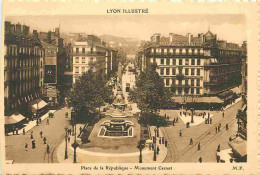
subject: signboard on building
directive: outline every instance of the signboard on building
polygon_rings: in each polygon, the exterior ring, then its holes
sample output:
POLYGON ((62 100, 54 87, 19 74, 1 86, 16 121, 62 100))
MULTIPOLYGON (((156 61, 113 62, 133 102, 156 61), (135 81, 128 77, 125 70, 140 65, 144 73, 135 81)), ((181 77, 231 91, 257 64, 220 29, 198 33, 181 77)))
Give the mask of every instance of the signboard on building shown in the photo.
POLYGON ((57 61, 56 57, 45 57, 45 65, 57 65, 57 61))

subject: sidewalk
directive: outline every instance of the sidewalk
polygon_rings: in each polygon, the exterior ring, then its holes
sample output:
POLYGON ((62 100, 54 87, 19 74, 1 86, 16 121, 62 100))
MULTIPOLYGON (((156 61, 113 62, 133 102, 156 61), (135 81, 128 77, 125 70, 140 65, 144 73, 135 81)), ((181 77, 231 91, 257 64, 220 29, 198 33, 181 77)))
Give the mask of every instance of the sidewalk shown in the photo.
MULTIPOLYGON (((195 126, 200 124, 204 122, 205 124, 205 118, 208 118, 208 112, 203 119, 203 116, 199 116, 195 115, 193 117, 194 123, 191 123, 191 115, 186 115, 186 116, 182 114, 181 117, 179 113, 178 115, 180 119, 181 118, 184 124, 186 124, 188 121, 190 124, 190 126, 195 126)), ((210 118, 214 117, 213 116, 213 114, 210 114, 210 118)))
MULTIPOLYGON (((118 154, 108 153, 94 152, 83 149, 78 148, 76 149, 77 157, 77 163, 137 163, 139 162, 139 158, 140 152, 128 153, 122 153, 118 154)), ((167 154, 167 149, 164 145, 160 145, 159 142, 159 138, 157 138, 157 147, 159 144, 160 151, 158 156, 157 154, 157 161, 153 161, 154 151, 150 150, 148 144, 142 151, 142 159, 143 163, 162 163, 165 158, 167 154)), ((62 142, 58 148, 57 152, 57 156, 59 163, 71 163, 73 162, 74 154, 74 150, 71 145, 73 143, 74 137, 73 135, 71 138, 71 142, 67 144, 68 155, 68 159, 64 159, 65 155, 65 141, 62 142)), ((160 136, 162 136, 162 132, 160 130, 160 136)), ((151 127, 152 130, 155 127, 151 127)), ((77 128, 79 128, 78 125, 77 128)))
MULTIPOLYGON (((24 128, 26 133, 27 132, 33 128, 37 125, 36 120, 32 121, 30 121, 26 124, 25 124, 26 126, 25 127, 20 129, 19 131, 18 129, 18 134, 23 134, 23 130, 24 128)), ((50 117, 49 116, 49 112, 55 113, 57 110, 49 110, 47 113, 40 117, 43 122, 46 118, 50 117)), ((8 135, 13 135, 13 132, 9 132, 8 135)), ((16 135, 15 133, 14 135, 16 135)))

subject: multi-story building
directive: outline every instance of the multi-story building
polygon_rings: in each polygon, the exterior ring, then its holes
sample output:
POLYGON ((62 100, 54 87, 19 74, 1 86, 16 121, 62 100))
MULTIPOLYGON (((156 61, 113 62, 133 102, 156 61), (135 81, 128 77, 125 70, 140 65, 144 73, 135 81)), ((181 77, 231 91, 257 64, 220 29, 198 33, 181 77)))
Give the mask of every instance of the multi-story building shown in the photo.
MULTIPOLYGON (((12 24, 8 20, 5 23, 5 38, 4 43, 5 51, 4 56, 5 70, 4 74, 5 78, 4 84, 5 104, 5 108, 6 124, 8 124, 9 119, 12 118, 12 114, 17 113, 21 113, 18 115, 22 115, 31 118, 33 113, 37 113, 36 115, 41 115, 43 109, 47 104, 40 98, 41 94, 40 73, 40 61, 42 57, 42 47, 36 34, 29 34, 29 26, 19 24, 12 24)), ((20 117, 21 119, 25 117, 20 117)))
MULTIPOLYGON (((105 76, 111 68, 111 61, 113 60, 113 56, 114 56, 113 52, 109 53, 108 52, 109 49, 106 47, 106 43, 102 42, 101 39, 93 35, 88 35, 87 38, 82 38, 82 39, 75 42, 73 46, 73 83, 75 83, 77 78, 89 70, 91 70, 94 72, 102 75, 105 76)), ((113 62, 112 65, 113 67, 113 62)))
POLYGON ((209 96, 213 96, 234 86, 241 84, 241 75, 242 53, 241 48, 236 44, 217 40, 217 35, 215 35, 209 31, 204 34, 198 34, 198 36, 194 36, 189 33, 185 36, 170 33, 168 37, 164 37, 157 33, 152 36, 150 42, 147 42, 137 54, 137 63, 140 71, 144 71, 149 65, 153 64, 157 65, 156 72, 163 78, 165 86, 170 88, 175 96, 200 96, 204 95, 209 96))
POLYGON ((56 107, 57 103, 57 61, 57 46, 55 45, 44 42, 42 42, 42 45, 45 51, 44 72, 44 95, 45 100, 48 102, 49 106, 53 108, 56 107))

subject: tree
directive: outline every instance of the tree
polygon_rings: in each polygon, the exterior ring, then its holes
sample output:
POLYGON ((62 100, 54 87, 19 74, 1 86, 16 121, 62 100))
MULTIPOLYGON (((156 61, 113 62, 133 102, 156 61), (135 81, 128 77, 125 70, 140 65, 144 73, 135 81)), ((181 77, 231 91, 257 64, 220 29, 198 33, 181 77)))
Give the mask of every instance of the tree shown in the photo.
POLYGON ((91 120, 93 116, 92 114, 96 112, 96 109, 101 107, 110 98, 110 94, 112 94, 111 90, 110 90, 105 86, 106 82, 102 77, 102 76, 95 74, 91 71, 87 71, 89 72, 85 73, 77 80, 72 89, 68 94, 67 96, 68 102, 68 106, 73 108, 75 111, 77 115, 77 117, 83 118, 87 120, 91 120))
POLYGON ((155 67, 148 67, 145 71, 140 73, 136 80, 136 87, 129 91, 129 100, 134 102, 137 103, 139 109, 144 113, 157 113, 160 108, 162 108, 163 104, 169 100, 171 96, 167 96, 166 89, 165 90, 163 81, 155 70, 155 67))

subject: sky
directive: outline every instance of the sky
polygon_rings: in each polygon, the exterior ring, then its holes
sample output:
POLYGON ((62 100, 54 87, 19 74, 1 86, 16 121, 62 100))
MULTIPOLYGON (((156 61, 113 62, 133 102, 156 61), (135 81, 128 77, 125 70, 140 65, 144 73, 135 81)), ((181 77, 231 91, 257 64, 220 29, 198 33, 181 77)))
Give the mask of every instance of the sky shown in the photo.
POLYGON ((67 15, 59 16, 6 16, 6 20, 10 21, 13 23, 18 23, 29 25, 31 32, 34 28, 35 30, 46 32, 60 25, 62 33, 67 33, 74 32, 72 33, 83 32, 88 34, 103 35, 111 35, 130 38, 135 38, 143 40, 150 40, 150 37, 155 33, 160 33, 166 37, 170 33, 185 35, 189 32, 195 36, 199 33, 205 33, 210 29, 211 33, 217 34, 218 39, 225 40, 229 42, 234 42, 240 44, 246 40, 246 16, 237 14, 205 15, 194 14, 196 15, 117 15, 99 15, 101 16, 93 15, 83 15, 71 16, 67 15))

